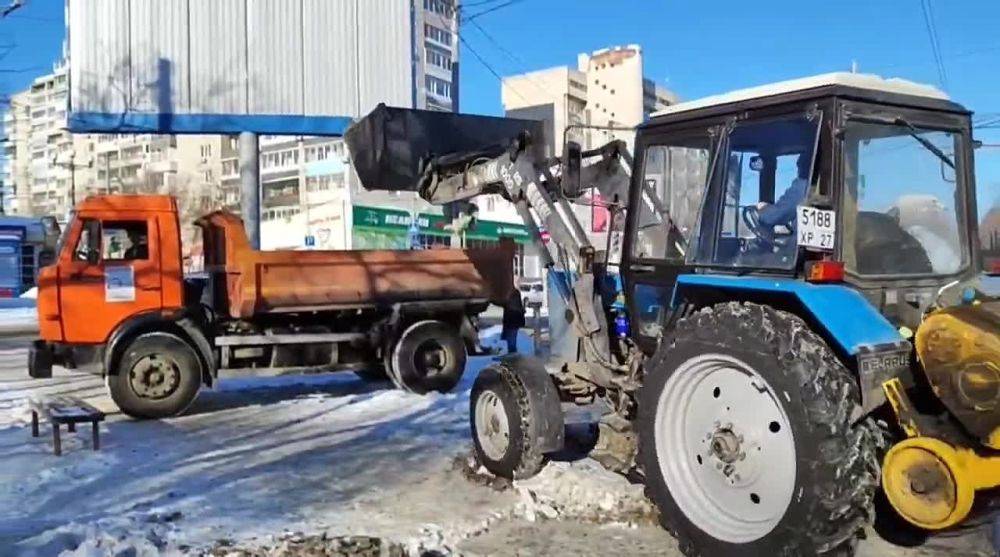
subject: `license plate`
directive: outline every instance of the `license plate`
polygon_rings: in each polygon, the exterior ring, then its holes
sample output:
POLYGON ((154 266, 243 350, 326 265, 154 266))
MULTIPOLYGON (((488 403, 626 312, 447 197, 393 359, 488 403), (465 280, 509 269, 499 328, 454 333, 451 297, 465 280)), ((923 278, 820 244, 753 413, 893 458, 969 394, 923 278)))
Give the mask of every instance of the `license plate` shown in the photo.
POLYGON ((834 242, 836 231, 836 216, 834 210, 826 210, 805 206, 798 206, 797 246, 818 250, 829 251, 834 250, 834 242))

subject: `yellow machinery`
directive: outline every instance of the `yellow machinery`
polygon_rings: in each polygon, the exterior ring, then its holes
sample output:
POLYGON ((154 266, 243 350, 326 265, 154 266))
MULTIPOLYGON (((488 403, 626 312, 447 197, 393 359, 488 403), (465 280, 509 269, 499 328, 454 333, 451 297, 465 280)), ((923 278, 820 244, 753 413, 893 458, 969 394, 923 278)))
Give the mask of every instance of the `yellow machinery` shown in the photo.
POLYGON ((915 525, 930 530, 938 530, 956 525, 966 517, 972 508, 975 492, 1000 485, 1000 431, 1000 301, 973 303, 935 310, 928 315, 918 329, 915 340, 917 356, 934 394, 955 418, 963 430, 946 431, 917 413, 897 378, 885 383, 883 388, 907 437, 888 451, 883 462, 883 486, 888 499, 901 516, 915 525))

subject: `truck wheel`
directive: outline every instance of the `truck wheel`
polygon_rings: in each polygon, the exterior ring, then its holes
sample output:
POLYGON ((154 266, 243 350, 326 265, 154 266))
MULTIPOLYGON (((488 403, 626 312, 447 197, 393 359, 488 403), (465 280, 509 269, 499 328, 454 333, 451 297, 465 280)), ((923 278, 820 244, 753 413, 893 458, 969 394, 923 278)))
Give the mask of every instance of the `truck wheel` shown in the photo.
POLYGON ((537 429, 533 426, 541 421, 537 411, 530 403, 526 387, 514 371, 501 363, 483 369, 474 382, 470 397, 470 418, 475 451, 480 462, 493 474, 508 479, 525 479, 535 475, 544 467, 544 456, 540 449, 537 429))
POLYGON ((107 382, 112 399, 125 414, 139 419, 156 419, 178 415, 188 408, 197 396, 202 380, 202 366, 197 354, 189 344, 175 335, 164 332, 154 332, 140 335, 131 341, 125 348, 115 373, 108 375, 107 382))
POLYGON ((676 536, 686 555, 852 555, 859 534, 872 517, 872 501, 878 486, 877 432, 867 419, 852 427, 851 415, 861 399, 855 380, 823 340, 795 315, 759 305, 732 302, 707 308, 679 321, 646 367, 644 382, 638 393, 639 461, 645 472, 647 495, 657 504, 663 525, 676 536))
POLYGON ((467 358, 464 344, 456 328, 441 321, 428 320, 412 324, 402 333, 392 350, 389 368, 389 377, 398 388, 411 392, 422 394, 432 391, 447 392, 455 387, 463 374, 467 358))

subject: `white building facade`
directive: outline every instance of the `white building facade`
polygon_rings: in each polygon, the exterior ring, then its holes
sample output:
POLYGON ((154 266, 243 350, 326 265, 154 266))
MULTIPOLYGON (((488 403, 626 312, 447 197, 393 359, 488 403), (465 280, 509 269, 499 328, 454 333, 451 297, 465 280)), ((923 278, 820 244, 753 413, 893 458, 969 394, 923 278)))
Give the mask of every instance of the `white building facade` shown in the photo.
MULTIPOLYGON (((615 139, 625 140, 632 149, 635 135, 631 129, 645 121, 652 113, 678 102, 675 94, 644 76, 641 46, 627 45, 599 50, 589 54, 578 54, 577 67, 562 66, 506 77, 502 81, 501 98, 506 116, 545 121, 546 151, 547 156, 561 156, 565 141, 576 141, 585 150, 595 148, 615 139)), ((602 205, 605 200, 588 198, 591 202, 576 206, 575 210, 591 241, 598 250, 606 247, 610 214, 602 205)), ((482 218, 515 222, 520 220, 512 205, 496 196, 485 196, 479 202, 482 218)))

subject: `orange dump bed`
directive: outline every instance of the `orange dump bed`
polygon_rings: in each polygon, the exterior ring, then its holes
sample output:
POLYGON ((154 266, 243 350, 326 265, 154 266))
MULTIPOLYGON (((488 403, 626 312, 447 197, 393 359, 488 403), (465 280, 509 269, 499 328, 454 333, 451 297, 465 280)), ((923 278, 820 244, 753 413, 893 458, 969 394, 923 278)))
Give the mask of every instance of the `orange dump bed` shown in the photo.
POLYGON ((305 311, 382 305, 401 302, 452 300, 478 300, 504 304, 513 288, 513 242, 501 242, 497 248, 475 249, 300 251, 258 251, 251 249, 241 220, 231 213, 215 211, 197 222, 203 231, 206 270, 212 275, 213 297, 216 309, 235 318, 248 318, 259 313, 305 311))

